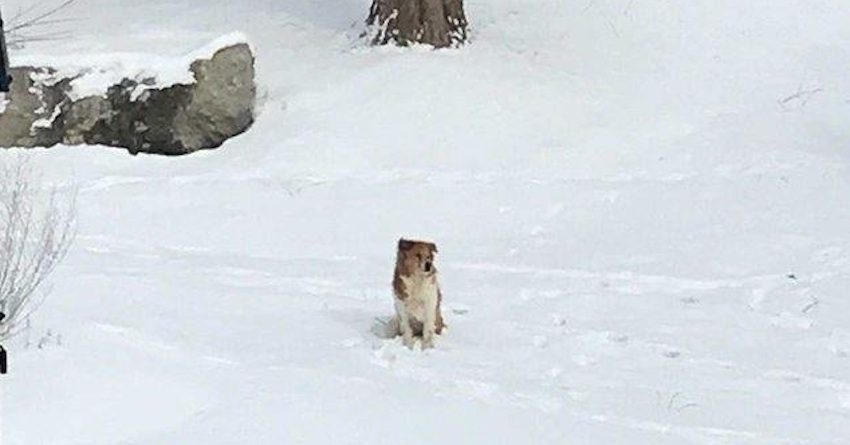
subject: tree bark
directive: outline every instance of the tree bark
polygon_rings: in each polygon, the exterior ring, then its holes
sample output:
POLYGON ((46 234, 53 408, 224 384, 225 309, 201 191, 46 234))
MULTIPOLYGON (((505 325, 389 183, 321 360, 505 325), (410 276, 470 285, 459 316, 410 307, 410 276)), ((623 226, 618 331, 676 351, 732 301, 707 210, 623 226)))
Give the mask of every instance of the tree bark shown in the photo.
POLYGON ((463 7, 463 0, 373 0, 367 20, 371 42, 378 45, 393 43, 404 46, 417 43, 432 45, 439 48, 462 45, 467 39, 467 22, 463 7))

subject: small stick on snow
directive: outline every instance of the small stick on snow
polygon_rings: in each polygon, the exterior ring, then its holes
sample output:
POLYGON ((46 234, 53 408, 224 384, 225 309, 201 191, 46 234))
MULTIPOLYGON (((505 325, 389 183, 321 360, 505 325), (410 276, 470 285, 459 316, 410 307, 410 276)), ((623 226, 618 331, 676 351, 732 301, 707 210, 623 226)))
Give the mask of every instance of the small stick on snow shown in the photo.
POLYGON ((812 302, 811 302, 802 309, 802 313, 806 314, 807 313, 818 305, 819 305, 820 301, 816 297, 812 297, 812 302))
POLYGON ((791 109, 790 104, 795 101, 799 102, 798 110, 804 108, 814 95, 823 91, 823 88, 803 89, 802 84, 801 84, 795 93, 780 100, 779 99, 779 104, 782 109, 786 111, 791 109))

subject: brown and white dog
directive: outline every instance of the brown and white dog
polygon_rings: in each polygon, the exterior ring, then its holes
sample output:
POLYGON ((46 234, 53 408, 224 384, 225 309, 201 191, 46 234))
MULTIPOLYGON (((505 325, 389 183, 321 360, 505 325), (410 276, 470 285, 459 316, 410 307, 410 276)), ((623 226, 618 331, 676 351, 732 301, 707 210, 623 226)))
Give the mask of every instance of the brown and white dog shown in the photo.
POLYGON ((440 309, 442 297, 437 278, 437 270, 434 263, 437 246, 431 242, 407 240, 403 238, 398 243, 396 263, 393 286, 396 315, 395 321, 398 325, 398 334, 402 335, 404 344, 412 349, 416 336, 421 336, 423 349, 433 347, 434 335, 442 332, 444 324, 440 309))

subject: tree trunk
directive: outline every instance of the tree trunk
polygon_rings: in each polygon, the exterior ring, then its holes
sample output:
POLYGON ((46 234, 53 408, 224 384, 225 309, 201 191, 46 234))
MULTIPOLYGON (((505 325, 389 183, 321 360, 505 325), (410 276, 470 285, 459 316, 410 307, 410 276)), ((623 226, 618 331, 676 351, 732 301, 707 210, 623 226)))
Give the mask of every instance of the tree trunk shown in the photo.
POLYGON ((391 42, 400 45, 405 46, 416 43, 428 44, 439 48, 460 45, 467 40, 467 23, 463 8, 463 0, 373 0, 367 23, 370 28, 369 36, 373 44, 383 45, 391 42))

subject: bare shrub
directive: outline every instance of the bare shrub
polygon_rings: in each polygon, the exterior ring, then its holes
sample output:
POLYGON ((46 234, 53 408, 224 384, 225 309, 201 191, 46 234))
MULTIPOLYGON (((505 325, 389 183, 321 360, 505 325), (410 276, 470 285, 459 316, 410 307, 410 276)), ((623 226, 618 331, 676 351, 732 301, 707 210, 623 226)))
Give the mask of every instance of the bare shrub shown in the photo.
POLYGON ((55 189, 45 190, 37 186, 28 163, 21 158, 6 165, 0 164, 0 311, 7 316, 0 322, 0 341, 13 336, 25 326, 29 317, 41 304, 45 295, 41 288, 47 278, 65 256, 74 236, 75 208, 75 197, 60 193, 55 189))
POLYGON ((6 21, 5 33, 7 45, 12 48, 22 48, 28 43, 63 39, 70 37, 70 31, 64 26, 73 21, 73 18, 63 17, 63 13, 78 0, 30 0, 23 6, 17 9, 6 21))

